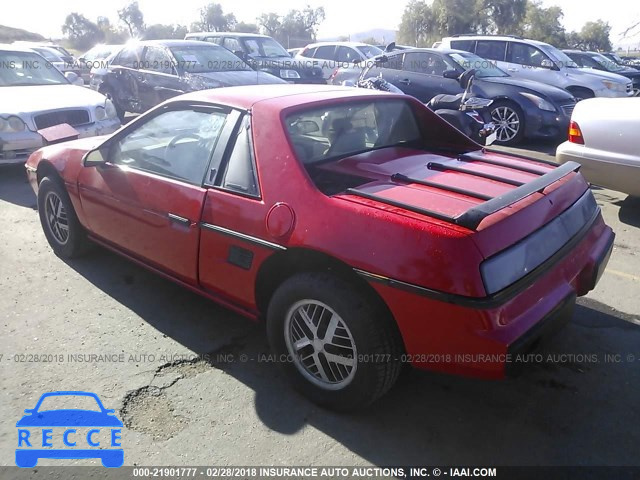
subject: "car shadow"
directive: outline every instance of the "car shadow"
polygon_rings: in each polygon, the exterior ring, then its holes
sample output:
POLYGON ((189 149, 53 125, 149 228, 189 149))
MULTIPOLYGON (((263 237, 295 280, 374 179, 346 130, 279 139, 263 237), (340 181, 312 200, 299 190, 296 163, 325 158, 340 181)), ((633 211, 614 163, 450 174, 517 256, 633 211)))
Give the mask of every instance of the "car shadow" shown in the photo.
POLYGON ((37 199, 28 181, 25 169, 24 164, 17 164, 13 165, 4 165, 0 166, 0 200, 8 202, 16 205, 34 209, 37 209, 37 199))
POLYGON ((137 266, 110 252, 98 248, 92 255, 66 263, 102 291, 134 312, 151 326, 198 354, 207 356, 210 367, 222 370, 254 391, 255 411, 265 426, 282 434, 291 435, 310 425, 375 465, 430 464, 571 465, 627 465, 637 456, 638 432, 628 426, 640 424, 640 413, 638 409, 639 361, 633 362, 630 355, 640 353, 640 319, 617 312, 606 305, 590 300, 580 300, 571 323, 536 353, 519 377, 502 381, 472 379, 405 369, 394 389, 370 407, 351 414, 338 414, 319 408, 291 390, 275 364, 259 360, 269 352, 263 324, 251 322, 137 266), (216 353, 232 354, 234 361, 220 360, 216 353))
POLYGON ((627 198, 622 201, 617 203, 620 207, 619 214, 619 219, 621 222, 634 227, 640 227, 640 197, 627 196, 627 198))

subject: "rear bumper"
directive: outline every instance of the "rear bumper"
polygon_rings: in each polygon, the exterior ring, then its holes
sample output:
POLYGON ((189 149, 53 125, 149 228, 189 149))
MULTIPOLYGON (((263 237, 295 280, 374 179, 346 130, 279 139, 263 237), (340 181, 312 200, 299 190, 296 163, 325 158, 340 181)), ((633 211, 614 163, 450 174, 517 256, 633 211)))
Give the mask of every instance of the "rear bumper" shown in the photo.
POLYGON ((574 247, 516 295, 497 305, 493 302, 484 303, 480 298, 472 306, 420 295, 379 282, 371 283, 387 303, 397 322, 405 344, 406 360, 416 368, 486 378, 503 378, 511 368, 512 355, 532 347, 542 338, 569 321, 576 296, 582 296, 594 288, 606 266, 613 246, 614 235, 599 213, 574 247))

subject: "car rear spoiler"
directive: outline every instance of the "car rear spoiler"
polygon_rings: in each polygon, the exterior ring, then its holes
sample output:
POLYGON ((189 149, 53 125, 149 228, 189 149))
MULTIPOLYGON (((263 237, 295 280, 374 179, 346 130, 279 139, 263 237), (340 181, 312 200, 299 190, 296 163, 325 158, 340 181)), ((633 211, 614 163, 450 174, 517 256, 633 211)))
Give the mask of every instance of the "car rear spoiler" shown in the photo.
MULTIPOLYGON (((539 175, 539 177, 527 183, 502 178, 497 176, 460 167, 433 162, 427 164, 428 169, 442 171, 454 171, 498 181, 517 187, 504 194, 494 197, 462 189, 424 180, 412 178, 401 174, 396 174, 391 177, 394 182, 420 184, 470 196, 481 199, 485 201, 463 213, 453 216, 448 215, 390 199, 354 188, 347 189, 347 193, 443 220, 475 231, 480 223, 488 216, 521 200, 534 193, 543 191, 548 186, 569 174, 578 171, 582 165, 571 161, 561 165, 551 164, 556 168, 546 173, 532 168, 514 164, 505 161, 486 159, 483 155, 474 153, 467 153, 459 156, 458 160, 462 162, 479 161, 539 175)), ((538 162, 539 160, 520 156, 515 157, 538 162)))

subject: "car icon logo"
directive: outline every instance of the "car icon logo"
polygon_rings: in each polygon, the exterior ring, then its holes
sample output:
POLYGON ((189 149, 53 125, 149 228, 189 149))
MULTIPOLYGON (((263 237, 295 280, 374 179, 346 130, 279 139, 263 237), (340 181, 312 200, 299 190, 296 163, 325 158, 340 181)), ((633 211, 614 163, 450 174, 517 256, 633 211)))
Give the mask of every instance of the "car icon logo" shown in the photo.
POLYGON ((15 424, 18 428, 18 444, 16 450, 16 466, 26 468, 34 467, 40 458, 57 459, 76 459, 99 458, 105 467, 114 468, 122 466, 125 461, 121 441, 122 423, 115 415, 114 410, 105 408, 100 399, 95 393, 79 391, 57 391, 43 394, 33 409, 25 409, 25 415, 15 424), (51 403, 60 403, 83 404, 92 408, 72 408, 50 409, 51 403))

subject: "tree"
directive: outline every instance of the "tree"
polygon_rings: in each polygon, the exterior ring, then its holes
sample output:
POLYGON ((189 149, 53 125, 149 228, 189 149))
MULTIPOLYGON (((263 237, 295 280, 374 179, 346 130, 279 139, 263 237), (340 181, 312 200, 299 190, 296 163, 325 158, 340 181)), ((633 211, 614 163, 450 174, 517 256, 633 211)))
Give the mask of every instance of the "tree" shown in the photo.
POLYGON ((439 36, 448 36, 457 34, 476 33, 483 30, 487 23, 486 17, 481 14, 483 5, 480 0, 434 0, 431 6, 432 18, 432 25, 439 36))
POLYGON ((605 51, 610 51, 612 47, 610 36, 611 27, 608 23, 601 20, 586 22, 579 34, 580 44, 581 47, 588 50, 605 51))
POLYGON ((325 19, 325 12, 323 6, 315 9, 308 6, 301 10, 290 10, 285 16, 281 17, 274 13, 262 14, 257 20, 264 33, 273 37, 288 48, 303 46, 316 40, 316 30, 319 25, 325 19))
POLYGON ((174 25, 154 24, 146 28, 144 35, 144 39, 148 40, 159 39, 183 39, 187 32, 187 27, 180 25, 174 25))
POLYGON ((264 34, 274 37, 278 36, 280 31, 282 27, 281 17, 275 13, 271 12, 271 13, 262 14, 261 16, 257 18, 257 23, 261 28, 264 34))
POLYGON ((372 37, 363 38, 365 39, 360 40, 360 42, 371 45, 380 45, 381 43, 375 37, 371 36, 372 37))
POLYGON ((97 19, 97 25, 99 29, 103 32, 104 38, 104 42, 108 44, 121 44, 125 42, 127 37, 126 31, 119 30, 112 26, 108 18, 100 15, 97 19))
POLYGON ((258 25, 255 23, 251 23, 243 22, 241 21, 236 24, 234 28, 234 31, 238 32, 247 33, 259 33, 258 25))
POLYGON ((561 24, 563 13, 561 7, 553 6, 546 8, 542 7, 542 3, 538 1, 528 2, 527 11, 524 21, 523 30, 523 35, 528 38, 545 42, 555 46, 561 48, 566 46, 566 33, 564 28, 561 24))
POLYGON ((124 8, 117 11, 118 15, 121 22, 125 24, 128 30, 130 37, 134 38, 142 35, 145 28, 144 21, 144 17, 140 9, 137 1, 133 1, 124 8))
POLYGON ((209 32, 214 31, 218 32, 223 31, 229 31, 233 29, 237 22, 234 13, 224 14, 221 4, 211 3, 201 8, 200 13, 200 22, 192 24, 192 30, 194 26, 198 30, 209 32))
POLYGON ((430 42, 434 41, 433 28, 433 15, 430 6, 426 4, 424 0, 411 0, 406 6, 403 14, 398 33, 398 43, 419 47, 420 46, 430 46, 430 42))
POLYGON ((484 0, 481 12, 488 20, 486 23, 488 27, 484 33, 491 33, 503 35, 521 34, 522 24, 525 18, 527 11, 528 0, 484 0))
POLYGON ((91 21, 81 14, 74 12, 66 16, 65 22, 62 27, 62 31, 68 38, 73 47, 79 49, 86 49, 104 40, 104 34, 100 29, 97 24, 91 21))

